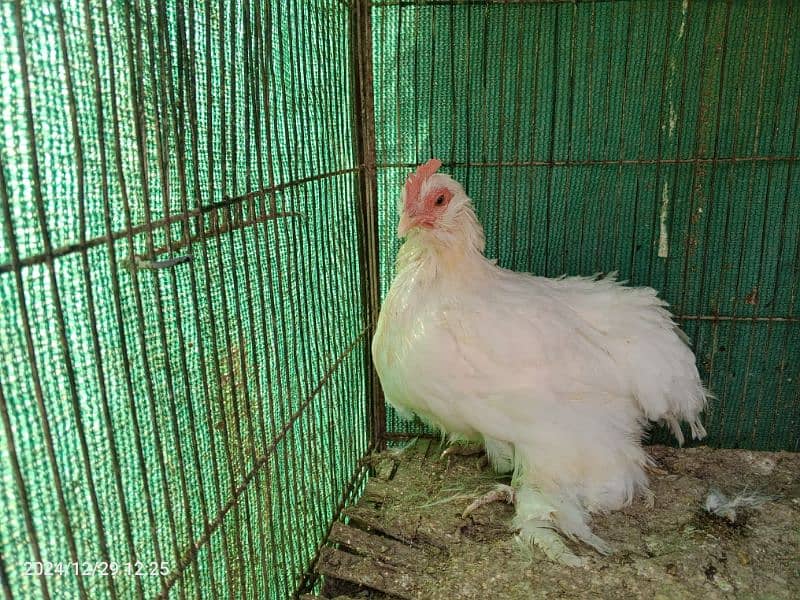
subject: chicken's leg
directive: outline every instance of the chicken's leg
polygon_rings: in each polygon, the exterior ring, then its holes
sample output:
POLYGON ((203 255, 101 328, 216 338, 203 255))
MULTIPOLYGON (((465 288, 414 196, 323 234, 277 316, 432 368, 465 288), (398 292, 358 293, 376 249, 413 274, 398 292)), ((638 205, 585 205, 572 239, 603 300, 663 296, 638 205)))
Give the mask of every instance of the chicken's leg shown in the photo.
POLYGON ((462 519, 465 519, 474 511, 481 507, 491 503, 500 501, 514 505, 515 503, 515 491, 510 485, 499 484, 494 489, 473 501, 462 513, 462 519))
MULTIPOLYGON (((518 531, 518 540, 527 545, 539 547, 551 560, 573 567, 584 566, 586 559, 575 555, 567 546, 555 530, 559 525, 555 520, 557 512, 554 506, 552 499, 533 488, 524 485, 518 490, 509 485, 499 485, 473 502, 461 513, 464 519, 480 507, 493 502, 502 501, 514 505, 516 513, 511 526, 518 531)), ((578 538, 592 546, 602 554, 609 554, 612 550, 604 541, 593 534, 585 523, 573 523, 573 532, 578 538)), ((565 525, 561 522, 560 527, 565 525)))

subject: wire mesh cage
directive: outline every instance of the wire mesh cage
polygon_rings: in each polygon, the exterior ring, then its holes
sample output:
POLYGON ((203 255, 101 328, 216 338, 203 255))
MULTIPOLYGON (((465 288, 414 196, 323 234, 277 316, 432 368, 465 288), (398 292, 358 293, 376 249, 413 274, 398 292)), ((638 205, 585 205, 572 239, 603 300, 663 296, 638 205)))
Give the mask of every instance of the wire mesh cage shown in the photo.
POLYGON ((0 587, 5 598, 286 597, 316 584, 308 569, 343 505, 360 493, 374 447, 430 431, 386 413, 368 353, 372 326, 393 274, 398 189, 410 169, 434 155, 465 185, 487 230, 487 253, 504 266, 550 276, 618 270, 624 279, 658 288, 692 338, 703 377, 718 398, 705 416, 712 446, 800 450, 800 317, 795 315, 800 269, 800 220, 797 135, 800 116, 800 12, 793 2, 576 2, 444 0, 220 0, 214 3, 86 0, 17 1, 0 4, 0 118, 4 133, 0 156, 0 484, 0 587))
POLYGON ((3 519, 1 525, 3 592, 13 597, 256 596, 286 597, 296 588, 339 505, 354 489, 368 445, 365 363, 368 334, 361 297, 359 171, 356 143, 350 9, 342 2, 221 3, 57 2, 4 3, 2 7, 2 110, 5 135, 0 167, 0 296, 3 363, 0 383, 3 519), (60 577, 28 577, 31 563, 52 562, 60 577), (120 576, 95 577, 98 568, 120 576))

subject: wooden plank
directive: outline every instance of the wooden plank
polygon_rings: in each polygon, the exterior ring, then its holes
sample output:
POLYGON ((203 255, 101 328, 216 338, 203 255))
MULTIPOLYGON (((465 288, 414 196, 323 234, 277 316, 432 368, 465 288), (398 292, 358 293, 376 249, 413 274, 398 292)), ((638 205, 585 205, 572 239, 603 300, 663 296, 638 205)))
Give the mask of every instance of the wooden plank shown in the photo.
POLYGON ((362 499, 363 501, 382 504, 389 498, 395 495, 396 486, 395 486, 388 482, 373 478, 368 481, 362 499))
POLYGON ((395 540, 371 534, 361 530, 353 528, 338 522, 333 525, 328 540, 337 543, 363 556, 370 557, 385 563, 394 565, 414 571, 424 571, 430 558, 427 553, 418 548, 413 548, 395 540))
POLYGON ((400 517, 391 517, 377 510, 367 507, 359 505, 345 508, 342 513, 350 518, 353 524, 368 531, 376 531, 412 546, 416 546, 422 543, 445 551, 448 545, 442 537, 441 532, 428 531, 424 524, 417 518, 406 520, 400 517))
POLYGON ((316 567, 317 571, 323 575, 367 587, 400 598, 409 600, 422 597, 425 592, 429 593, 433 586, 433 581, 429 576, 413 572, 394 565, 387 564, 373 558, 355 555, 328 547, 323 547, 316 567))
POLYGON ((375 478, 386 481, 390 481, 394 477, 398 467, 398 461, 389 456, 383 455, 378 461, 375 467, 375 478))

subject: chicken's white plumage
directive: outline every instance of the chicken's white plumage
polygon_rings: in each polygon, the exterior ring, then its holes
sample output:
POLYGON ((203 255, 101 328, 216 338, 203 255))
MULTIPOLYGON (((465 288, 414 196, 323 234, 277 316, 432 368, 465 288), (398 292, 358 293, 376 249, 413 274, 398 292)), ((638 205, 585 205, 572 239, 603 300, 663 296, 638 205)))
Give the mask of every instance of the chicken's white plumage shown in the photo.
POLYGON ((641 493, 648 494, 644 467, 649 460, 640 442, 649 421, 665 421, 682 443, 680 421, 687 421, 695 439, 706 435, 699 418, 708 395, 699 378, 692 351, 653 289, 624 287, 614 276, 546 278, 504 270, 483 256, 484 238, 470 201, 459 184, 444 174, 434 174, 439 161, 430 161, 409 178, 402 196, 401 234, 408 234, 397 259, 396 277, 382 307, 371 351, 388 402, 404 415, 414 414, 454 437, 485 442, 489 458, 496 470, 514 473, 516 514, 514 524, 523 540, 541 546, 550 557, 571 565, 581 562, 551 529, 581 540, 606 553, 611 549, 588 528, 588 513, 618 509, 641 493))

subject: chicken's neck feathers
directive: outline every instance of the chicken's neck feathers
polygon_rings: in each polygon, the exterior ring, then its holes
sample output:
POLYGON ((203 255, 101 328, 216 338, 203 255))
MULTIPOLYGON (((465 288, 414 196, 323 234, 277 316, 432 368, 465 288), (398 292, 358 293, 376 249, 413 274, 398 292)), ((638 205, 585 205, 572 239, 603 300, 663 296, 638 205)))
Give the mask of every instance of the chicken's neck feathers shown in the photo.
POLYGON ((488 259, 483 254, 485 243, 484 232, 471 207, 467 206, 452 230, 443 229, 437 230, 414 231, 401 246, 396 263, 396 272, 399 279, 410 276, 419 284, 429 284, 446 277, 472 280, 492 277, 497 272, 496 261, 488 259))

